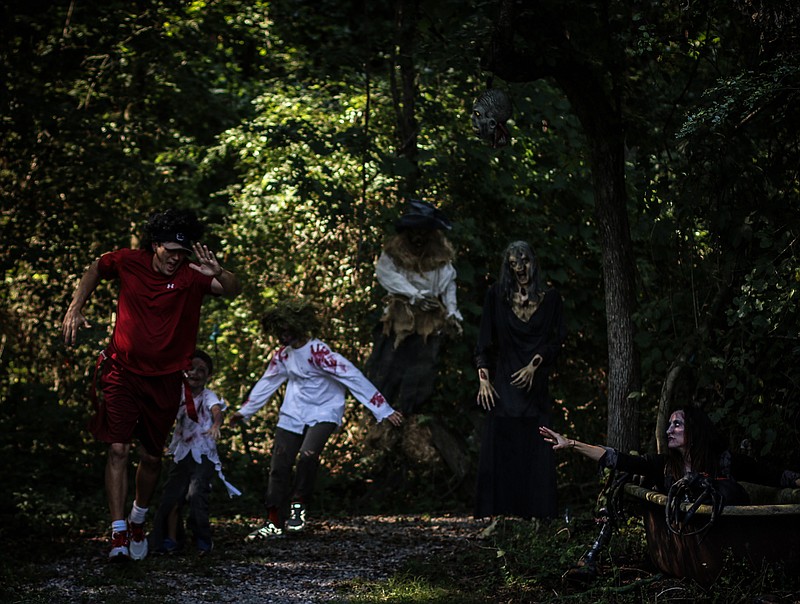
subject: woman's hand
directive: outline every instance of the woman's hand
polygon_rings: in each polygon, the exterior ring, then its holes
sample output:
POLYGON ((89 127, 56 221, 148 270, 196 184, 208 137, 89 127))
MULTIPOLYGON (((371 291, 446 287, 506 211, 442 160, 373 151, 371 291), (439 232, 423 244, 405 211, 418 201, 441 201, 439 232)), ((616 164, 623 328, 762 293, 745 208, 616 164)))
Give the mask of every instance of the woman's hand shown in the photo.
POLYGON ((495 405, 495 401, 498 395, 495 389, 489 380, 488 371, 484 368, 478 369, 479 383, 479 392, 477 396, 477 404, 487 411, 491 410, 495 405))
POLYGON ((544 426, 539 426, 539 433, 547 443, 553 444, 553 450, 556 450, 566 448, 572 448, 574 445, 574 441, 567 439, 560 434, 551 429, 544 426))
POLYGON ((553 450, 570 449, 594 461, 599 461, 603 458, 607 451, 606 447, 584 443, 575 439, 569 439, 549 428, 544 426, 539 426, 539 432, 545 441, 553 445, 553 450))
POLYGON ((543 359, 542 355, 536 354, 528 365, 527 365, 513 374, 511 384, 512 385, 518 388, 524 388, 527 392, 531 389, 536 371, 543 359))

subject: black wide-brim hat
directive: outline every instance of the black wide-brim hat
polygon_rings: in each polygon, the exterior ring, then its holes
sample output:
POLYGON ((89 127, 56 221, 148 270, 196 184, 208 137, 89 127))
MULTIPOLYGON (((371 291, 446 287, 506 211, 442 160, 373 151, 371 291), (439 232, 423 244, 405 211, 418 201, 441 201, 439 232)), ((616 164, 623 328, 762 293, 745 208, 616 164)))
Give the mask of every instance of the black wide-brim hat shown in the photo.
POLYGON ((452 223, 443 213, 430 203, 425 201, 412 199, 407 202, 405 213, 395 222, 395 227, 398 232, 412 228, 434 230, 450 230, 452 227, 452 223))

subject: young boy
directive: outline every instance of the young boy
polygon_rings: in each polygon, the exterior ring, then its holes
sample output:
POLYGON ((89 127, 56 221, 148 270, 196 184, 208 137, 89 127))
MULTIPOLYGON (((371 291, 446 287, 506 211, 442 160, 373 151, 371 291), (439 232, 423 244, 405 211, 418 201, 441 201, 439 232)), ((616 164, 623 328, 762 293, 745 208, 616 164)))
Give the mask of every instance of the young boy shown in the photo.
POLYGON ((180 513, 185 502, 189 504, 188 525, 193 534, 196 547, 201 555, 209 553, 213 546, 209 515, 209 499, 213 474, 215 470, 232 497, 241 493, 226 481, 221 471, 221 464, 216 448, 222 422, 222 413, 226 408, 225 402, 205 386, 213 371, 213 360, 203 351, 195 350, 192 356, 192 366, 185 376, 191 391, 197 414, 197 422, 189 417, 185 405, 180 407, 172 440, 168 452, 174 456, 150 537, 150 549, 160 553, 172 553, 183 545, 179 536, 180 513))
POLYGON ((262 320, 263 331, 276 337, 282 346, 273 356, 266 371, 253 388, 245 404, 231 418, 231 423, 248 419, 264 406, 282 384, 287 383, 274 438, 266 502, 268 518, 265 525, 247 536, 250 540, 282 535, 285 530, 297 532, 304 529, 306 508, 312 494, 322 451, 329 438, 341 423, 345 409, 345 395, 348 389, 357 400, 368 408, 379 422, 385 419, 397 427, 403 422, 403 415, 392 409, 381 394, 350 361, 333 351, 323 342, 313 337, 319 326, 315 309, 306 302, 282 302, 269 310, 262 320), (291 477, 296 462, 296 474, 293 483, 291 477))

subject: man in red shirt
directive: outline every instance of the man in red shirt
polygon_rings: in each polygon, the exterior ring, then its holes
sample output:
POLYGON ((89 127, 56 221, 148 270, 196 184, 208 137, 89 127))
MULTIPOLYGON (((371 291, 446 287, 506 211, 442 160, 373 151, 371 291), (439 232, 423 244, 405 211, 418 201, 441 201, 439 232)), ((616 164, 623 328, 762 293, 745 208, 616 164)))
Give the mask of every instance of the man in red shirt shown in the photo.
POLYGON ((122 249, 104 254, 92 263, 81 279, 63 321, 62 331, 67 345, 74 345, 79 328, 91 326, 83 314, 83 307, 102 279, 119 280, 117 318, 111 340, 98 362, 98 376, 102 392, 102 402, 96 406, 90 429, 98 440, 109 444, 105 483, 112 524, 111 560, 142 559, 148 554, 144 530, 145 515, 160 475, 164 444, 175 420, 183 391, 187 398, 187 413, 192 414, 191 396, 185 384, 184 371, 189 368, 195 347, 203 298, 209 294, 235 297, 241 290, 237 276, 221 267, 213 252, 197 241, 203 234, 203 227, 192 211, 171 209, 151 216, 146 224, 143 249, 122 249), (140 460, 136 472, 135 497, 130 515, 125 519, 124 510, 128 490, 127 464, 133 438, 141 442, 140 460), (187 262, 192 252, 196 255, 197 263, 187 262))

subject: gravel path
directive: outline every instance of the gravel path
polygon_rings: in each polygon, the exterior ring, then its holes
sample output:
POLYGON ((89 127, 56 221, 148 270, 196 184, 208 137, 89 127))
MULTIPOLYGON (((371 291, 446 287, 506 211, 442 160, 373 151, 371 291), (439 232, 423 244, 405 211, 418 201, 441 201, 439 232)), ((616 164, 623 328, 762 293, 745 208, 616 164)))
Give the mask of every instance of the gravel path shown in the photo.
POLYGON ((210 556, 200 557, 193 553, 167 556, 151 556, 141 562, 110 564, 105 562, 106 539, 85 539, 69 557, 41 566, 41 578, 20 589, 16 603, 45 602, 52 604, 72 602, 97 603, 159 602, 163 603, 234 602, 238 603, 305 604, 348 601, 346 581, 354 580, 381 581, 390 578, 407 559, 435 560, 477 541, 486 522, 463 516, 424 517, 384 516, 362 516, 335 520, 311 521, 305 533, 252 543, 242 540, 248 529, 242 524, 215 525, 215 549, 210 556))

